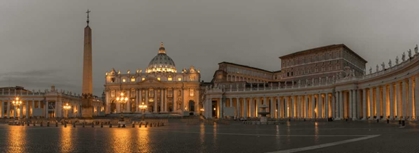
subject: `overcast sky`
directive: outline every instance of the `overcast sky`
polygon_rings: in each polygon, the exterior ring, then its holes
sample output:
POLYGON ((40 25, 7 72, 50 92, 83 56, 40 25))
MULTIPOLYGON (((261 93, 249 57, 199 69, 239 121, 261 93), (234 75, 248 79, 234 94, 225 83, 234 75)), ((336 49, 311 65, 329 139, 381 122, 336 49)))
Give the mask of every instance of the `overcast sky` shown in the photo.
POLYGON ((377 1, 355 0, 244 0, 151 0, 147 1, 83 0, 60 1, 54 0, 19 1, 9 0, 1 0, 0 5, 0 86, 14 86, 19 85, 31 90, 46 89, 53 85, 57 88, 80 93, 82 88, 83 30, 86 25, 86 10, 90 8, 90 23, 93 33, 93 64, 94 94, 100 95, 103 90, 105 73, 113 68, 126 72, 127 70, 146 69, 151 59, 157 54, 160 42, 163 41, 168 55, 174 60, 178 71, 193 65, 200 70, 203 81, 210 81, 214 72, 218 67, 218 63, 224 61, 236 63, 273 71, 280 70, 280 56, 302 50, 333 44, 344 44, 368 61, 367 69, 390 59, 395 63, 395 57, 412 48, 419 42, 419 5, 417 0, 383 0, 377 1))

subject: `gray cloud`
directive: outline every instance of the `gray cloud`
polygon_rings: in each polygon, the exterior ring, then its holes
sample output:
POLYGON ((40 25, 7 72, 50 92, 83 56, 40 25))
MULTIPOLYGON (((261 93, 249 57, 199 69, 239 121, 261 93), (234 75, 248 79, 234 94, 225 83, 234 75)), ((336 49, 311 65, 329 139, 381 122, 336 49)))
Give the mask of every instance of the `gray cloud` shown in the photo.
POLYGON ((168 1, 129 1, 97 0, 85 1, 79 0, 67 1, 42 0, 38 1, 0 1, 0 47, 2 51, 0 72, 2 72, 0 86, 9 85, 4 75, 15 78, 12 84, 25 84, 26 88, 48 88, 52 84, 63 86, 62 88, 80 93, 82 81, 83 30, 86 25, 86 8, 92 10, 90 24, 93 30, 93 73, 95 94, 100 95, 103 89, 105 71, 115 68, 125 72, 126 70, 145 69, 152 58, 156 55, 160 41, 164 42, 169 56, 174 60, 178 70, 193 65, 202 72, 202 79, 209 82, 220 61, 228 61, 274 71, 280 69, 279 56, 306 49, 333 44, 345 44, 368 61, 367 67, 373 67, 389 59, 393 59, 417 44, 419 30, 418 1, 407 0, 395 1, 391 0, 375 1, 356 0, 352 1, 321 0, 313 1, 306 0, 300 1, 291 0, 273 1, 235 0, 190 1, 186 0, 168 1), (51 70, 61 70, 47 75, 41 75, 51 70), (21 75, 13 74, 22 71, 21 75), (32 77, 23 77, 25 74, 32 77))

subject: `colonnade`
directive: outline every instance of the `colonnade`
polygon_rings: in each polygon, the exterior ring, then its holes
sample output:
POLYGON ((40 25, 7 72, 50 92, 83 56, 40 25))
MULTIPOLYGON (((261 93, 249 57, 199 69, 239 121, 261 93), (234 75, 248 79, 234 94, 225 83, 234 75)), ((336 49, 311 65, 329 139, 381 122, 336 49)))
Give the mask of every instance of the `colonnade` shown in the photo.
POLYGON ((69 102, 70 110, 64 110, 62 106, 64 106, 62 101, 46 101, 42 99, 36 98, 28 98, 24 96, 23 97, 19 96, 22 102, 19 106, 14 106, 12 102, 15 97, 11 96, 8 98, 0 98, 0 118, 8 118, 13 117, 24 118, 28 119, 30 117, 43 117, 47 118, 54 117, 78 117, 81 109, 79 104, 75 102, 69 102), (48 103, 53 103, 54 106, 51 110, 48 106, 48 103))
POLYGON ((310 90, 301 91, 301 89, 295 89, 295 91, 279 90, 245 91, 225 92, 223 97, 220 91, 207 94, 204 106, 204 116, 208 118, 218 118, 225 117, 224 108, 229 107, 233 107, 235 111, 233 117, 240 118, 252 118, 259 117, 260 107, 263 105, 267 106, 269 113, 268 117, 278 119, 321 119, 332 118, 336 120, 346 119, 359 120, 374 120, 379 119, 384 120, 388 119, 393 120, 398 120, 402 119, 411 120, 418 120, 419 113, 418 108, 419 85, 418 80, 418 74, 415 74, 392 81, 384 82, 375 85, 367 83, 363 83, 358 86, 354 85, 353 86, 343 85, 321 87, 310 90))

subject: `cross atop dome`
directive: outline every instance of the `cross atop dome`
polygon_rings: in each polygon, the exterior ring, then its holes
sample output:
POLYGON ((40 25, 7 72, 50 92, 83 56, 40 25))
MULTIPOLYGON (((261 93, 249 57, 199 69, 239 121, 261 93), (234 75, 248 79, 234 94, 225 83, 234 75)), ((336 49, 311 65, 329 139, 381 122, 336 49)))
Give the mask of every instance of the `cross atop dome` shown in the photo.
POLYGON ((87 25, 89 25, 89 13, 92 12, 88 9, 86 13, 87 13, 87 25))
POLYGON ((165 48, 163 44, 163 42, 161 42, 160 47, 158 53, 160 54, 161 53, 166 54, 165 48))

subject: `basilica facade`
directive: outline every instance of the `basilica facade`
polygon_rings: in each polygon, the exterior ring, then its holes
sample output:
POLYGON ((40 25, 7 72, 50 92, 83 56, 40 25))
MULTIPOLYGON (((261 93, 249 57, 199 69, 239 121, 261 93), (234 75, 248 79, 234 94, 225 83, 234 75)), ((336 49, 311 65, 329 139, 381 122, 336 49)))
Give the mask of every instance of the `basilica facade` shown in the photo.
POLYGON ((174 62, 166 53, 166 50, 162 42, 157 54, 150 62, 148 66, 144 71, 139 69, 134 72, 128 71, 124 74, 113 69, 105 74, 105 96, 106 114, 121 113, 139 113, 144 111, 146 113, 159 113, 192 114, 198 114, 200 110, 199 102, 200 88, 200 72, 192 66, 187 69, 182 69, 179 73, 174 62))

